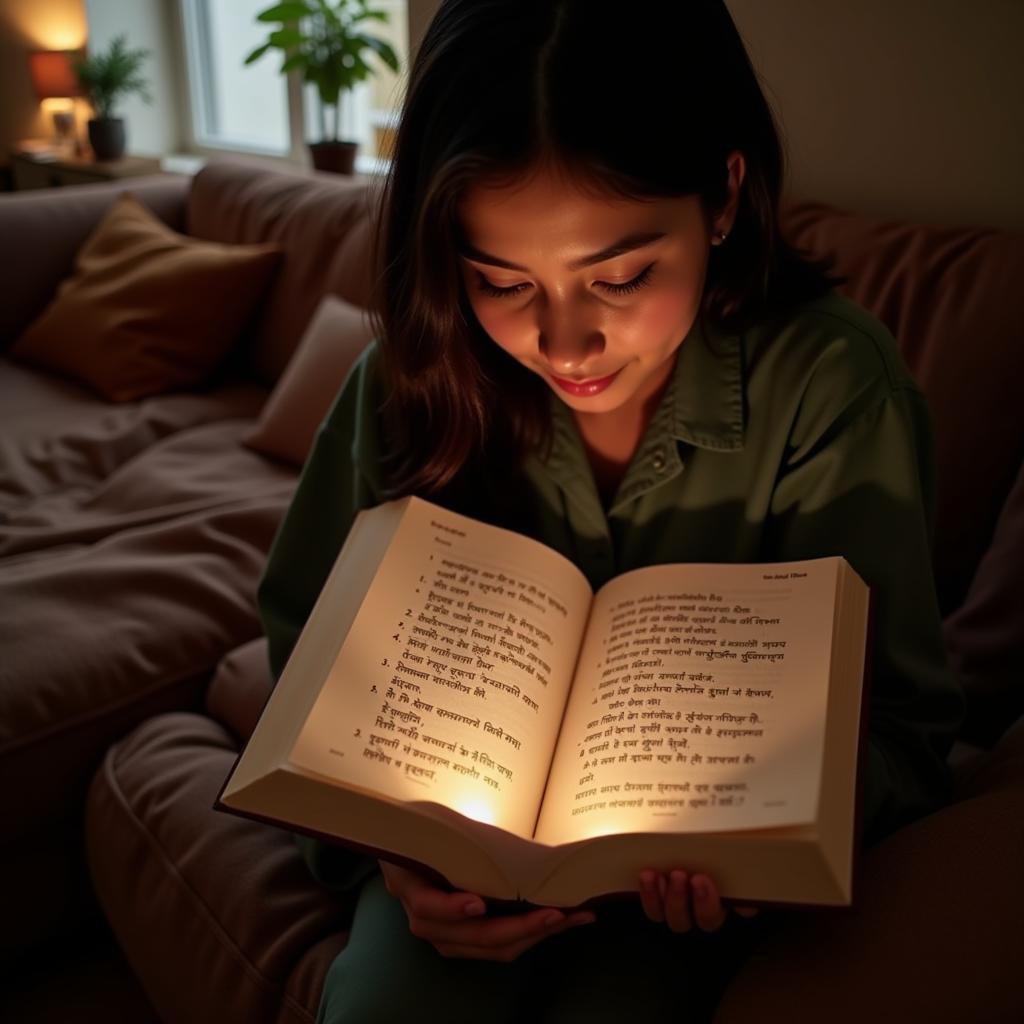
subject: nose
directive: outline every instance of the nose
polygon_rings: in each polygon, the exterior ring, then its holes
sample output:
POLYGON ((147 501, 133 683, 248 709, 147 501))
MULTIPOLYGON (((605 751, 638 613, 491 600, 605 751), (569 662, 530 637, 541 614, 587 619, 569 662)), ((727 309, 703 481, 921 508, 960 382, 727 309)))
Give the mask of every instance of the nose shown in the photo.
POLYGON ((557 331, 541 329, 539 336, 539 349, 555 376, 569 376, 582 373, 585 377, 587 370, 604 351, 605 341, 603 333, 597 330, 584 330, 574 329, 572 325, 567 325, 557 331))

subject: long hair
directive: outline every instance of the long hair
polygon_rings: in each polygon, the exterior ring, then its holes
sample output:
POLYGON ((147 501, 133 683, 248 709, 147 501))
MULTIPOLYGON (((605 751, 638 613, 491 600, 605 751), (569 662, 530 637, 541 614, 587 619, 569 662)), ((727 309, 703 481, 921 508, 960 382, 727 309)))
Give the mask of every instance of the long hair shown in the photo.
POLYGON ((738 148, 747 162, 737 215, 726 244, 711 248, 699 315, 730 332, 826 291, 843 279, 830 276, 831 262, 813 262, 782 239, 777 222, 785 159, 774 118, 724 0, 635 0, 626 7, 610 0, 443 0, 413 61, 387 176, 381 189, 373 243, 374 289, 371 304, 386 380, 384 469, 390 496, 437 494, 483 459, 501 459, 510 467, 550 438, 547 384, 498 347, 484 332, 470 306, 457 264, 459 198, 476 185, 512 184, 543 164, 563 169, 582 193, 647 202, 660 197, 699 196, 708 229, 728 196, 727 154, 738 148))

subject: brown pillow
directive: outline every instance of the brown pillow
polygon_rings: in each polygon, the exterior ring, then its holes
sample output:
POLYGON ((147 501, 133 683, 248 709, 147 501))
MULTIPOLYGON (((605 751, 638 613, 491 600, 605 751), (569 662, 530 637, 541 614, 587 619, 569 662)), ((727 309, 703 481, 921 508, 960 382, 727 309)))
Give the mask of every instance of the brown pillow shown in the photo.
POLYGON ((279 381, 266 403, 256 426, 242 441, 256 451, 302 466, 309 454, 317 428, 328 412, 331 404, 356 359, 375 335, 367 312, 333 295, 328 295, 322 300, 279 381))
POLYGON ((150 395, 194 387, 204 381, 233 346, 280 261, 281 251, 273 245, 231 245, 196 240, 170 229, 129 193, 122 193, 77 253, 72 276, 62 283, 52 303, 10 348, 11 356, 82 381, 113 402, 131 401, 150 395))

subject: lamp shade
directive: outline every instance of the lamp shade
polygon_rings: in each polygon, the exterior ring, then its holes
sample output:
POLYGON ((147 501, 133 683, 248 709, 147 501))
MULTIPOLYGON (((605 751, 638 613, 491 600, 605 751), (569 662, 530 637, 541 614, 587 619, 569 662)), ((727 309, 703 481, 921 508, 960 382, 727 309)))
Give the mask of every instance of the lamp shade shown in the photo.
POLYGON ((72 66, 72 57, 76 56, 75 51, 32 51, 29 56, 30 68, 34 89, 39 99, 78 97, 81 93, 78 81, 72 66))

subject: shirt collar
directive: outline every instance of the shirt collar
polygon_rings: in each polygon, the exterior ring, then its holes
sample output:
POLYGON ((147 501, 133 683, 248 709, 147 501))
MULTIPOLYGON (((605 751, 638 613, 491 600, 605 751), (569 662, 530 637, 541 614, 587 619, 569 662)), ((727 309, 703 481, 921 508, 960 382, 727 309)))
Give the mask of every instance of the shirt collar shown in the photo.
POLYGON ((743 365, 741 336, 715 329, 702 323, 700 316, 678 349, 675 368, 662 403, 672 411, 671 433, 674 437, 699 447, 718 450, 741 450, 744 444, 743 403, 743 365))

